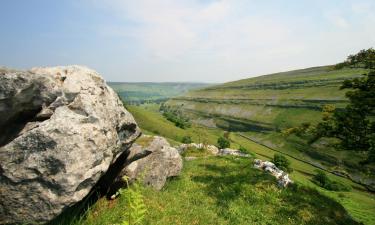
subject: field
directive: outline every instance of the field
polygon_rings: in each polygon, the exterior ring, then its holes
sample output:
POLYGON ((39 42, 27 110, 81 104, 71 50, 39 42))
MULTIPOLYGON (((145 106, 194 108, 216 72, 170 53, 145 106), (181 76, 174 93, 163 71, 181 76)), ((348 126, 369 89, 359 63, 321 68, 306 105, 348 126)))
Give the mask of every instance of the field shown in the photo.
POLYGON ((137 83, 115 82, 108 82, 108 85, 112 87, 119 95, 122 99, 128 103, 137 104, 147 102, 161 102, 166 100, 172 97, 175 97, 184 94, 190 90, 205 87, 210 84, 200 83, 163 83, 141 82, 137 83))

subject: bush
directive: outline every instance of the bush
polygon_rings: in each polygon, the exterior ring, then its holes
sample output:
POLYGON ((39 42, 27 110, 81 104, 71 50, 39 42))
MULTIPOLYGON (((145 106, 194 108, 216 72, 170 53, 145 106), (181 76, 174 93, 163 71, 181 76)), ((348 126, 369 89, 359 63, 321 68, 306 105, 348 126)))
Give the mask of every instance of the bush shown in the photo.
POLYGON ((227 139, 223 137, 219 137, 217 141, 218 146, 216 146, 220 149, 224 149, 230 147, 230 141, 227 139))
POLYGON ((325 172, 321 171, 317 171, 313 178, 313 182, 322 187, 325 189, 333 191, 350 191, 351 189, 352 188, 348 185, 341 183, 337 181, 333 181, 327 176, 325 172))
POLYGON ((242 153, 247 153, 248 151, 245 147, 241 146, 239 147, 239 151, 244 152, 242 153))
POLYGON ((182 143, 187 144, 193 143, 192 142, 192 140, 190 136, 184 136, 182 139, 182 143))
POLYGON ((168 120, 174 123, 176 127, 183 128, 181 129, 189 128, 191 127, 191 123, 188 118, 185 118, 180 112, 176 111, 164 111, 163 114, 164 117, 168 120))
POLYGON ((329 179, 325 172, 319 170, 314 176, 313 179, 319 186, 323 187, 328 183, 331 181, 329 179))
POLYGON ((290 166, 290 161, 284 156, 280 154, 275 154, 273 159, 272 162, 280 169, 288 172, 292 172, 293 171, 291 167, 290 166))
POLYGON ((252 152, 248 151, 245 147, 241 146, 239 147, 239 151, 240 151, 247 154, 252 155, 250 156, 254 158, 257 156, 252 152))

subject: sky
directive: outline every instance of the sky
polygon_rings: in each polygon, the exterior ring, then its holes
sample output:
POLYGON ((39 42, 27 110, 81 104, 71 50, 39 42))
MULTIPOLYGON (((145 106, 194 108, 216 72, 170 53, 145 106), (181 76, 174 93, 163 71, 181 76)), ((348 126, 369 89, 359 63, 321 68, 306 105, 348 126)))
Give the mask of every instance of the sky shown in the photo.
POLYGON ((20 69, 27 69, 37 66, 76 65, 85 65, 97 71, 108 81, 134 82, 138 81, 159 82, 202 82, 217 83, 236 80, 270 73, 323 65, 334 64, 344 60, 346 56, 365 48, 375 47, 375 0, 230 0, 100 0, 2 0, 0 4, 0 65, 20 69))

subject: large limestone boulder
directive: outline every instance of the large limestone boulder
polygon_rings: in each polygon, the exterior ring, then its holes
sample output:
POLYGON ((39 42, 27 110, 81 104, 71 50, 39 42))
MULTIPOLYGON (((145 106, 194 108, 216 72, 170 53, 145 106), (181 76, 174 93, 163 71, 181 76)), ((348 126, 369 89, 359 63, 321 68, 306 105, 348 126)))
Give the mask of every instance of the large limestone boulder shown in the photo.
POLYGON ((177 149, 173 147, 171 147, 167 140, 164 137, 154 136, 150 142, 147 146, 143 146, 135 144, 131 147, 129 158, 131 158, 145 151, 150 152, 150 154, 145 157, 138 160, 134 161, 125 167, 121 173, 118 179, 122 179, 123 176, 127 176, 130 182, 138 178, 145 184, 151 186, 157 190, 160 190, 164 185, 168 177, 173 177, 179 175, 181 171, 183 166, 181 157, 177 149))
POLYGON ((139 136, 140 132, 131 114, 125 110, 117 95, 95 71, 82 66, 66 66, 68 67, 36 68, 27 71, 18 71, 0 68, 0 217, 0 224, 15 223, 43 223, 49 221, 58 215, 65 209, 82 200, 119 156, 126 153, 134 140, 139 136))

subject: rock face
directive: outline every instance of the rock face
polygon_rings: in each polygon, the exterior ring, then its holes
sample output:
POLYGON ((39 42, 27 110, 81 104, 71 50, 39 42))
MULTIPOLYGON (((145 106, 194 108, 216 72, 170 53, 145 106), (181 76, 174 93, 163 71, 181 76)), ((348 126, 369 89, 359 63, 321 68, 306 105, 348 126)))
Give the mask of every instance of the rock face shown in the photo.
POLYGON ((164 185, 168 177, 172 177, 177 176, 180 174, 183 164, 182 163, 182 159, 178 152, 176 148, 171 147, 167 140, 162 137, 155 136, 149 144, 145 147, 135 144, 131 147, 130 152, 129 158, 131 158, 143 151, 148 151, 152 153, 147 156, 135 161, 126 166, 119 176, 120 180, 124 175, 128 176, 130 181, 132 181, 137 178, 141 179, 146 185, 150 185, 157 190, 160 190, 164 185))
POLYGON ((0 68, 0 217, 0 224, 15 223, 43 223, 52 219, 64 210, 83 199, 115 160, 129 148, 134 140, 139 136, 140 132, 131 114, 125 110, 116 93, 108 87, 98 73, 85 67, 77 66, 68 67, 36 68, 29 71, 18 71, 0 68))
POLYGON ((254 162, 254 167, 257 168, 258 168, 270 173, 272 175, 278 180, 278 185, 282 187, 286 187, 289 184, 294 182, 289 178, 289 175, 275 166, 274 163, 267 161, 263 161, 259 159, 255 159, 254 162))

